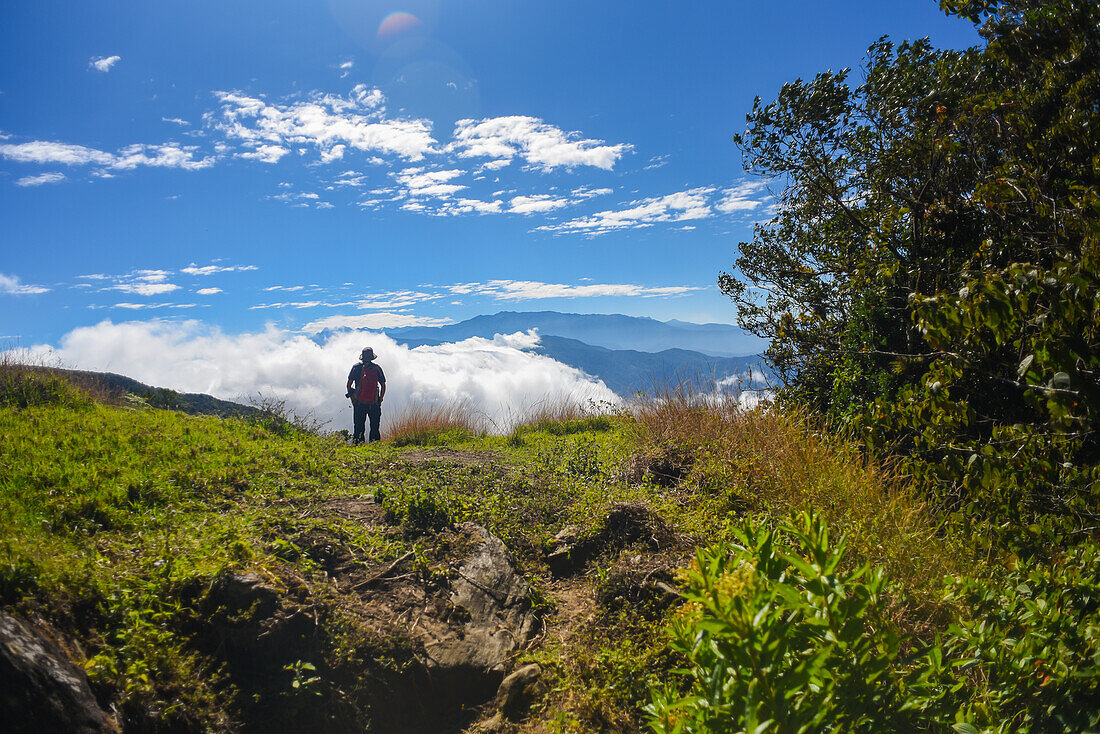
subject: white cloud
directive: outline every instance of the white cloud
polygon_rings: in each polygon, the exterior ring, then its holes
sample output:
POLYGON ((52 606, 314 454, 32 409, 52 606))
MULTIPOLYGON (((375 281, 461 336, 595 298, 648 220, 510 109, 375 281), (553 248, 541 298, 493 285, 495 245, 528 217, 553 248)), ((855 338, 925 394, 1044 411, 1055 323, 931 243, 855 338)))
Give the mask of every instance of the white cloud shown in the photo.
POLYGON ((569 195, 577 200, 584 200, 613 193, 612 188, 593 188, 582 186, 573 190, 569 195))
POLYGON ((162 283, 167 280, 168 276, 171 274, 170 271, 155 269, 140 269, 132 272, 129 276, 137 280, 152 283, 162 283))
POLYGON ((329 305, 317 300, 310 301, 288 302, 284 302, 257 304, 249 307, 250 310, 262 310, 276 308, 293 308, 297 309, 312 308, 324 305, 329 305))
POLYGON ((148 384, 189 392, 207 393, 225 399, 237 399, 260 392, 284 399, 293 410, 335 420, 330 428, 351 428, 351 411, 343 393, 347 375, 364 345, 372 345, 389 380, 381 427, 408 406, 462 402, 504 431, 510 416, 541 400, 589 398, 614 402, 616 398, 605 386, 577 370, 531 351, 539 339, 535 334, 521 334, 410 349, 381 334, 351 332, 338 334, 319 344, 302 334, 292 334, 271 327, 260 333, 229 335, 198 321, 155 321, 116 323, 106 321, 66 333, 56 350, 46 345, 33 346, 32 353, 58 358, 75 368, 121 372, 148 384), (172 370, 164 370, 164 354, 172 354, 172 370))
POLYGON ((246 159, 256 160, 267 163, 278 163, 279 160, 290 152, 287 148, 277 145, 264 144, 258 146, 252 150, 240 153, 239 157, 246 159))
POLYGON ((441 294, 426 293, 421 291, 400 290, 381 293, 363 295, 361 299, 354 302, 355 307, 363 310, 370 309, 399 309, 409 307, 441 298, 441 294))
POLYGON ((113 305, 112 308, 120 308, 130 310, 155 310, 168 308, 175 309, 182 309, 193 308, 199 305, 192 303, 178 304, 166 302, 156 303, 143 303, 121 302, 113 305))
POLYGON ((649 297, 664 297, 677 296, 704 289, 698 286, 683 286, 649 287, 633 284, 595 284, 575 285, 513 280, 493 280, 486 283, 469 283, 452 285, 448 287, 450 293, 458 295, 472 295, 487 296, 497 300, 507 301, 614 296, 649 297))
POLYGON ((483 214, 490 214, 501 213, 503 210, 503 202, 499 200, 485 201, 475 199, 459 198, 458 199, 446 202, 441 206, 437 213, 444 215, 483 214))
POLYGON ((338 146, 346 146, 360 151, 393 155, 412 161, 422 160, 425 155, 436 151, 436 142, 431 135, 431 121, 420 119, 392 119, 385 116, 384 97, 380 91, 361 84, 354 87, 348 97, 315 93, 310 100, 288 104, 270 104, 262 99, 234 92, 215 92, 221 106, 220 114, 207 114, 208 123, 228 137, 253 146, 264 144, 282 147, 311 146, 319 151, 322 159, 332 160, 341 156, 344 151, 336 152, 338 146))
POLYGON ((583 217, 559 224, 540 226, 540 230, 596 235, 616 230, 644 227, 660 222, 680 222, 711 217, 713 213, 709 201, 715 191, 714 187, 703 187, 658 197, 649 198, 634 202, 627 209, 602 211, 587 217, 583 217))
POLYGON ((254 271, 258 269, 257 267, 252 265, 236 266, 222 266, 214 265, 198 266, 192 262, 188 267, 182 268, 180 272, 186 274, 196 276, 210 276, 218 273, 235 272, 254 271))
POLYGON ((33 141, 25 143, 0 145, 0 155, 18 162, 44 164, 81 165, 91 164, 111 165, 115 158, 106 152, 78 145, 44 141, 33 141))
POLYGON ((464 173, 460 170, 427 170, 417 167, 412 167, 393 174, 394 178, 404 188, 406 195, 414 197, 424 197, 445 198, 467 187, 465 185, 446 183, 464 173))
POLYGON ((37 175, 22 177, 15 182, 17 186, 26 187, 31 187, 61 182, 66 178, 64 174, 57 172, 48 172, 37 175))
POLYGON ((546 195, 536 195, 526 196, 522 195, 511 198, 508 211, 512 213, 524 214, 541 213, 550 211, 567 206, 571 203, 568 199, 546 195))
POLYGON ((507 116, 477 120, 461 120, 456 122, 452 142, 448 147, 462 157, 481 157, 493 159, 482 167, 499 169, 518 156, 534 167, 549 171, 557 167, 592 166, 610 171, 621 156, 633 147, 628 144, 607 145, 601 140, 581 138, 578 132, 567 133, 537 118, 525 116, 507 116))
POLYGON ((302 327, 302 331, 308 333, 317 333, 326 329, 339 329, 343 328, 381 330, 391 328, 400 328, 413 326, 422 327, 435 327, 447 325, 453 323, 453 319, 427 317, 388 312, 381 312, 372 314, 356 315, 334 315, 312 321, 302 327))
POLYGON ((145 296, 159 295, 177 290, 181 287, 172 283, 150 282, 145 283, 121 283, 110 287, 111 290, 117 290, 122 292, 145 296))
POLYGON ((162 121, 172 123, 181 126, 188 126, 191 124, 189 122, 180 118, 176 118, 162 117, 162 121))
POLYGON ((199 289, 195 292, 199 295, 212 295, 224 292, 221 288, 213 287, 205 288, 199 289))
POLYGON ((722 213, 732 213, 742 211, 753 211, 771 197, 765 196, 759 196, 760 192, 766 189, 766 182, 760 181, 747 181, 731 188, 725 189, 722 193, 722 198, 714 207, 722 213))
POLYGON ((49 288, 38 285, 23 284, 17 276, 0 273, 0 294, 13 295, 34 295, 49 292, 49 288))
MULTIPOLYGON (((79 145, 46 141, 32 141, 25 143, 0 145, 0 156, 19 162, 42 164, 81 165, 98 165, 119 170, 129 170, 141 166, 181 168, 187 170, 198 170, 213 165, 214 159, 210 157, 196 158, 197 150, 196 146, 182 146, 176 143, 153 145, 137 144, 124 147, 115 154, 79 145)), ((111 177, 104 172, 103 177, 111 177)))
POLYGON ((121 58, 120 56, 116 55, 105 57, 92 57, 89 62, 89 67, 99 72, 104 73, 108 72, 121 58))

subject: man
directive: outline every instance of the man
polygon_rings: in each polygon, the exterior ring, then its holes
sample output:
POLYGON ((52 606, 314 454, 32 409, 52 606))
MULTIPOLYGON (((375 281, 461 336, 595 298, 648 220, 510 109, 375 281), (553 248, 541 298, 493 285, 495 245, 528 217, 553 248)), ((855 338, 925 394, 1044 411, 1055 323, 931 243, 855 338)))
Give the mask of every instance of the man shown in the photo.
POLYGON ((361 444, 364 440, 365 419, 369 416, 370 422, 369 442, 381 440, 379 428, 381 403, 386 392, 386 379, 382 368, 375 364, 376 355, 371 347, 365 347, 361 354, 361 362, 353 366, 348 376, 346 397, 351 398, 353 406, 353 444, 361 444))

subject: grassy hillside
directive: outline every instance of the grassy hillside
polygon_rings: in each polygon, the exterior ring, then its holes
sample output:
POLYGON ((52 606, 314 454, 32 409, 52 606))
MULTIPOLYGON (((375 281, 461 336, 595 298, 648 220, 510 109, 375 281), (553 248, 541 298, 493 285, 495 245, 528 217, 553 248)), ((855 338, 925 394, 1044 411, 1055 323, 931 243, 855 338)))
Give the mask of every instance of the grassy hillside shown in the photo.
POLYGON ((0 383, 0 607, 49 626, 67 641, 105 709, 114 710, 124 731, 323 731, 388 730, 379 681, 399 680, 415 653, 393 629, 416 622, 379 617, 388 598, 372 583, 400 567, 401 584, 429 587, 453 572, 457 523, 474 521, 503 539, 528 581, 542 628, 514 665, 537 661, 542 670, 543 694, 518 716, 499 718, 491 701, 456 720, 469 731, 727 731, 783 711, 765 730, 821 729, 833 721, 868 730, 944 729, 957 720, 980 729, 1031 723, 1074 729, 1097 717, 1086 702, 1098 690, 1097 555, 1090 547, 1062 554, 1052 566, 1015 569, 1012 557, 974 557, 972 538, 941 528, 901 479, 802 418, 678 396, 599 416, 566 407, 546 411, 503 437, 477 434, 454 415, 407 416, 384 443, 351 448, 336 438, 305 433, 271 412, 250 419, 198 417, 136 404, 108 405, 60 377, 8 368, 0 383), (256 668, 233 658, 225 636, 248 621, 211 601, 227 572, 250 572, 276 591, 282 605, 309 616, 308 639, 274 667, 256 668), (578 540, 567 570, 553 566, 563 537, 578 540), (640 534, 608 518, 641 517, 640 534))

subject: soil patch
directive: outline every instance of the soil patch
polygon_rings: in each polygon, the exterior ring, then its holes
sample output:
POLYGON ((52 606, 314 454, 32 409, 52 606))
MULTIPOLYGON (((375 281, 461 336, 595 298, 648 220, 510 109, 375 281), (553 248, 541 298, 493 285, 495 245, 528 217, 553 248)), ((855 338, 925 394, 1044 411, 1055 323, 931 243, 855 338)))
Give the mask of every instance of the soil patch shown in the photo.
POLYGON ((505 467, 509 464, 499 452, 485 450, 470 450, 454 449, 443 447, 434 447, 430 448, 416 448, 403 452, 399 458, 406 463, 417 464, 436 462, 456 464, 466 466, 472 465, 505 467))

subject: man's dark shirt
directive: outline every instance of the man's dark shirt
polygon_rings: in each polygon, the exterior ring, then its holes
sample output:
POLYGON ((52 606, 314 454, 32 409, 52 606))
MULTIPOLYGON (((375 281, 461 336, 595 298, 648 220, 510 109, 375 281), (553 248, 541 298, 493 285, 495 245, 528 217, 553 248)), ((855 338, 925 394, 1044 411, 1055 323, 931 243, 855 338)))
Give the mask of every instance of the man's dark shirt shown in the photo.
MULTIPOLYGON (((351 368, 348 376, 348 380, 353 381, 355 391, 359 390, 364 364, 358 363, 351 368)), ((373 364, 377 374, 377 381, 382 384, 386 384, 386 379, 382 369, 378 364, 373 364)))

